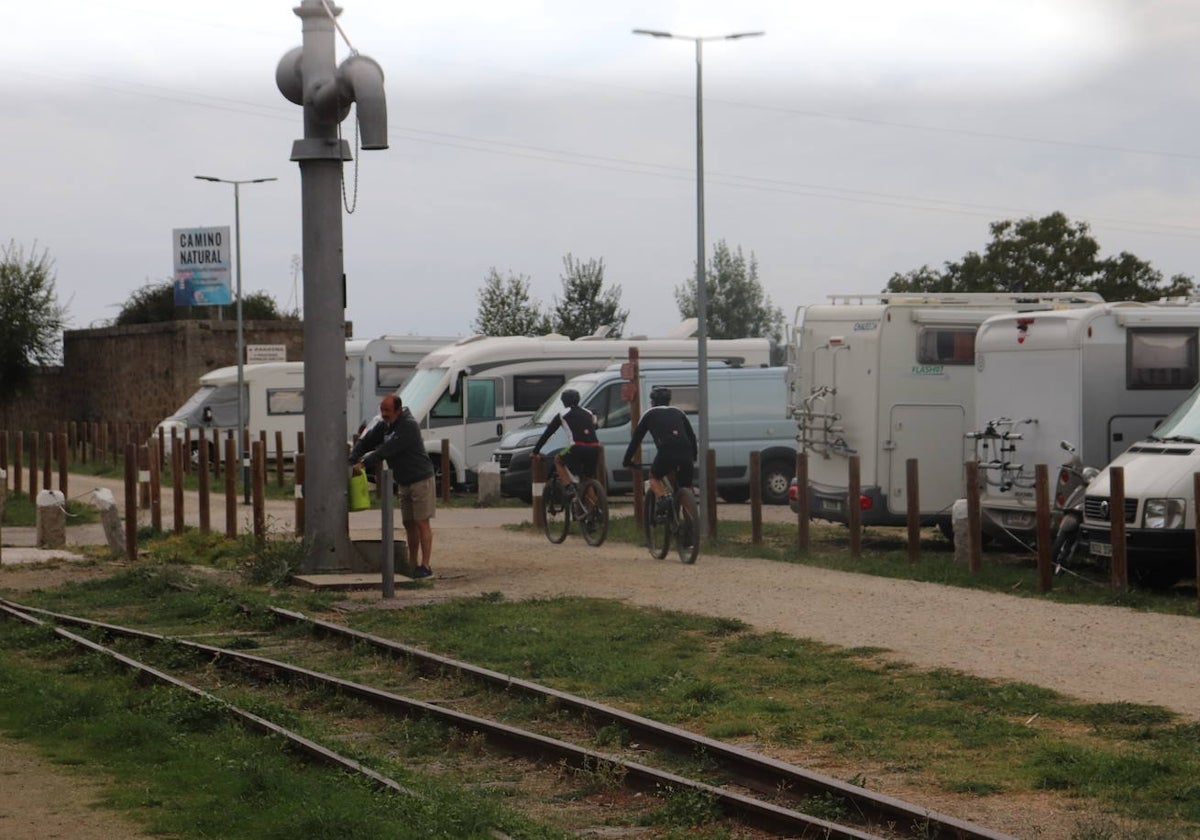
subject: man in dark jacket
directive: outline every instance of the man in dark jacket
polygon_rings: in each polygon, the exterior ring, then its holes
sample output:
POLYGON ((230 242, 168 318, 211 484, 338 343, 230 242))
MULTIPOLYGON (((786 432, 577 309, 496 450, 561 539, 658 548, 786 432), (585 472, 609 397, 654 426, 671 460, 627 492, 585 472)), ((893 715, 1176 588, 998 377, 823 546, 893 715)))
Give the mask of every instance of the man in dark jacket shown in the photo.
POLYGON ((371 477, 380 463, 386 461, 398 490, 401 518, 406 532, 408 549, 411 558, 420 558, 420 564, 415 567, 413 578, 431 577, 430 559, 432 546, 431 520, 436 512, 436 492, 433 465, 426 451, 419 425, 409 410, 403 407, 399 395, 391 394, 384 397, 380 405, 381 422, 374 424, 354 446, 349 459, 354 468, 365 470, 371 477))

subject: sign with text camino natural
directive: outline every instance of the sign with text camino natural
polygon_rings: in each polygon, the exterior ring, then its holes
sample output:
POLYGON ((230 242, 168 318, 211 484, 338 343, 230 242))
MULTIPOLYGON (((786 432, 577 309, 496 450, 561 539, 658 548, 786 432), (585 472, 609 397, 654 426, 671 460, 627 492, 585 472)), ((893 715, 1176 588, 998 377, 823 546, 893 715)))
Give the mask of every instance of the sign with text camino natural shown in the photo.
POLYGON ((174 302, 176 306, 227 305, 233 302, 230 279, 230 227, 173 228, 174 272, 174 302))

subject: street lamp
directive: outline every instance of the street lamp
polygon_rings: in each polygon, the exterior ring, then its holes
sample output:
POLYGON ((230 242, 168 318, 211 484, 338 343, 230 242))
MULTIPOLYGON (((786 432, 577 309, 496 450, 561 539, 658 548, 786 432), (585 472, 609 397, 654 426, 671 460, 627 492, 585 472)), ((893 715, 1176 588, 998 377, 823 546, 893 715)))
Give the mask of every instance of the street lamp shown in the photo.
POLYGON ((702 44, 707 41, 732 40, 765 35, 763 31, 743 32, 714 36, 686 36, 658 30, 634 29, 632 33, 654 37, 691 41, 695 44, 696 70, 696 136, 697 266, 696 307, 698 323, 698 426, 699 462, 698 467, 700 536, 707 536, 708 522, 708 492, 709 480, 707 462, 709 443, 707 357, 707 299, 705 255, 702 78, 702 44))
POLYGON ((237 460, 241 465, 244 504, 250 505, 249 465, 243 449, 244 425, 244 370, 245 350, 243 325, 241 252, 240 217, 240 198, 239 189, 242 184, 264 183, 279 180, 274 177, 243 180, 230 180, 207 176, 195 175, 195 179, 233 185, 235 202, 236 280, 237 382, 237 440, 236 444, 237 460))

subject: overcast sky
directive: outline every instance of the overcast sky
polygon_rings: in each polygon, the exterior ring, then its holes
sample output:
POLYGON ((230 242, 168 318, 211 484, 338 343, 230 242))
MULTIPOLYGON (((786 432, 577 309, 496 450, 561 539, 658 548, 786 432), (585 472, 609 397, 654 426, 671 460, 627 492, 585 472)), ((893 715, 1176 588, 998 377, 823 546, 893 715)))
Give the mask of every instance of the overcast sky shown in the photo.
MULTIPOLYGON (((673 290, 692 274, 696 252, 695 149, 695 50, 690 42, 631 35, 633 27, 704 36, 763 29, 765 37, 705 44, 703 53, 707 238, 755 254, 765 290, 786 314, 833 293, 878 293, 892 274, 956 259, 986 246, 989 222, 1060 211, 1091 226, 1105 256, 1128 250, 1166 274, 1200 274, 1198 109, 1200 4, 1183 0, 924 0, 596 2, 344 0, 339 22, 352 48, 380 62, 386 77, 390 149, 364 152, 345 167, 346 196, 356 207, 344 220, 349 318, 361 338, 388 333, 469 335, 480 288, 490 268, 531 277, 533 296, 548 305, 561 290, 562 258, 604 259, 608 282, 621 286, 629 333, 664 334, 680 320, 673 290)), ((72 328, 102 324, 141 284, 172 277, 171 229, 233 224, 233 187, 194 180, 193 175, 280 180, 241 188, 244 289, 271 293, 284 308, 302 304, 300 178, 290 147, 303 133, 301 109, 284 100, 274 83, 277 60, 303 40, 294 1, 1 0, 0 83, 5 101, 0 139, 0 240, 49 250, 72 328)), ((339 36, 338 61, 350 51, 339 36)), ((342 134, 355 143, 350 119, 342 134)))

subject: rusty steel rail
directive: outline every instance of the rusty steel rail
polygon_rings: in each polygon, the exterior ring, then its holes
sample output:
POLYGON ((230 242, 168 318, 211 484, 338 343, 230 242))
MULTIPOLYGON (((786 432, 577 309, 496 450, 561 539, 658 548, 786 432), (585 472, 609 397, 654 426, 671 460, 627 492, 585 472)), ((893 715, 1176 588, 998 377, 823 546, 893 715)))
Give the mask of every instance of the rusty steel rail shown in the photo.
POLYGON ((555 689, 377 636, 280 608, 271 608, 272 613, 285 620, 310 624, 314 631, 357 642, 362 642, 395 655, 405 656, 427 670, 450 670, 505 691, 518 691, 585 715, 591 719, 624 727, 642 742, 690 756, 701 750, 742 786, 765 794, 785 795, 795 800, 808 796, 828 795, 841 799, 866 821, 914 827, 913 831, 926 831, 917 836, 934 836, 948 840, 1017 840, 1012 836, 983 827, 754 752, 555 689))
MULTIPOLYGON (((452 727, 481 733, 495 746, 521 755, 552 759, 581 770, 607 766, 620 769, 623 784, 638 791, 690 790, 703 794, 720 807, 722 812, 749 826, 784 836, 817 836, 831 840, 888 840, 883 835, 873 834, 674 774, 491 720, 474 716, 289 664, 240 652, 0 600, 0 612, 28 621, 38 614, 60 623, 89 628, 110 635, 182 646, 204 655, 204 659, 218 665, 233 664, 311 684, 329 687, 383 708, 431 716, 452 727)), ((89 649, 115 657, 122 664, 225 705, 233 712, 236 708, 186 683, 60 628, 54 631, 89 649)), ((246 711, 236 711, 247 720, 280 735, 288 731, 246 711)), ((376 779, 387 779, 362 765, 344 758, 346 768, 365 773, 376 779)), ((307 741, 320 752, 314 753, 327 760, 336 754, 307 741)), ((921 830, 933 823, 923 816, 921 830)))

